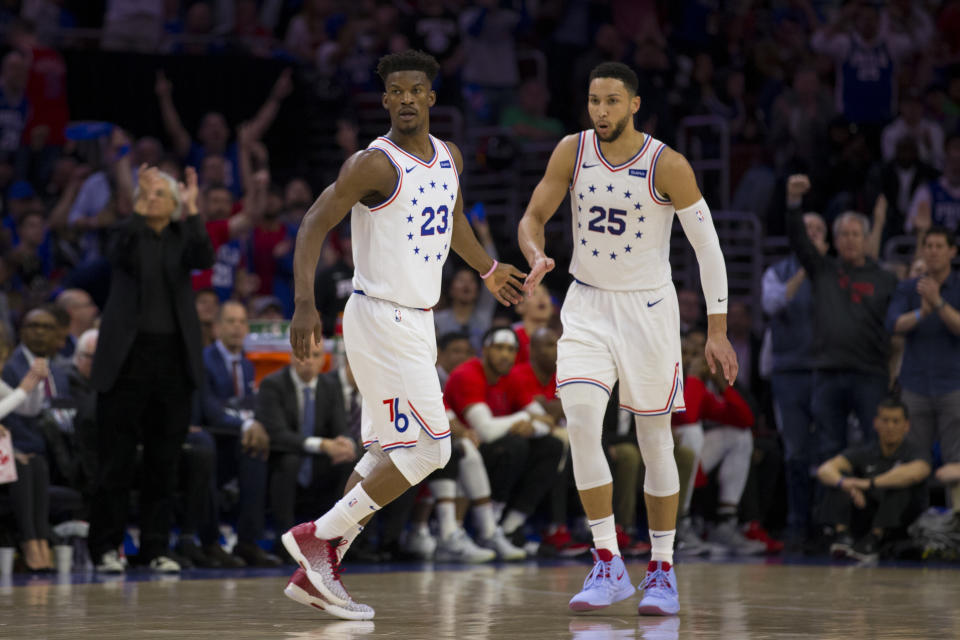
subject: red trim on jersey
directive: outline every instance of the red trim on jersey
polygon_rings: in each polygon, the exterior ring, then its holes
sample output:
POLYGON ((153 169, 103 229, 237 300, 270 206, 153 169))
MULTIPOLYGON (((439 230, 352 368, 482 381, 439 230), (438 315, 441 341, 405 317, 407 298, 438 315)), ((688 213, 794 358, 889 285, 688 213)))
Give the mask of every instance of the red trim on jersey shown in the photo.
POLYGON ((620 171, 634 164, 643 156, 650 145, 652 139, 649 135, 645 134, 645 142, 635 156, 624 163, 620 165, 612 165, 605 159, 600 148, 597 136, 593 135, 594 147, 600 160, 608 170, 615 172, 620 171))
POLYGON ((422 417, 409 400, 408 401, 408 405, 413 413, 418 422, 428 433, 432 437, 435 439, 439 439, 445 437, 451 433, 449 428, 445 431, 441 433, 435 433, 429 426, 425 419, 422 417))
POLYGON ((433 156, 429 163, 411 154, 400 147, 388 138, 383 136, 377 138, 377 140, 381 140, 387 143, 401 153, 425 167, 430 168, 436 163, 439 155, 435 144, 431 135, 430 139, 431 145, 434 151, 433 156))
POLYGON ((403 170, 394 161, 387 151, 378 147, 370 147, 374 149, 381 151, 394 166, 398 173, 398 177, 396 186, 394 192, 389 196, 387 200, 381 204, 369 208, 370 212, 375 212, 391 204, 397 197, 401 191, 403 174, 403 170))
POLYGON ((582 383, 593 384, 599 386, 608 392, 608 394, 611 393, 611 388, 606 384, 593 378, 583 377, 572 377, 557 381, 557 386, 558 390, 562 386, 572 383, 582 383))
POLYGON ((400 441, 393 443, 385 445, 381 445, 381 449, 385 451, 400 447, 409 447, 414 446, 418 443, 415 439, 414 441, 400 441))
MULTIPOLYGON (((673 385, 668 395, 667 402, 664 408, 653 410, 639 410, 622 403, 619 406, 624 409, 635 415, 661 415, 670 411, 673 409, 674 401, 678 391, 679 373, 680 364, 675 362, 675 370, 673 378, 673 385)), ((675 408, 678 410, 685 410, 682 393, 680 393, 681 403, 675 408)))
POLYGON ((667 205, 672 203, 668 200, 665 200, 660 198, 656 191, 654 183, 655 181, 655 169, 660 156, 666 147, 666 145, 662 144, 655 154, 648 176, 648 186, 650 195, 653 200, 659 204, 667 205))
POLYGON ((586 133, 585 131, 580 131, 578 139, 578 143, 576 159, 573 176, 570 185, 569 190, 572 191, 578 177, 580 170, 583 153, 585 147, 583 139, 586 133))

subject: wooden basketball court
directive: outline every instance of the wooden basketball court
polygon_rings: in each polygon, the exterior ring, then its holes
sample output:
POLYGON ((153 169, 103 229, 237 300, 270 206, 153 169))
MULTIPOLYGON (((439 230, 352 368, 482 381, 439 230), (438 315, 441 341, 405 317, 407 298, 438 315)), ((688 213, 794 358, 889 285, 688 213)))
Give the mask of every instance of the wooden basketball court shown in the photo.
MULTIPOLYGON (((960 572, 949 569, 879 568, 698 563, 678 566, 682 608, 679 618, 641 618, 636 615, 637 596, 604 612, 573 616, 565 605, 590 568, 586 565, 540 566, 534 564, 488 567, 360 573, 348 571, 343 578, 355 597, 376 607, 376 619, 370 622, 340 622, 284 598, 285 577, 233 577, 210 579, 163 578, 137 582, 131 577, 75 584, 76 576, 33 578, 17 586, 0 584, 0 638, 37 640, 41 639, 92 638, 99 640, 142 638, 212 639, 316 639, 391 638, 480 640, 485 639, 623 639, 668 640, 682 638, 737 640, 779 638, 851 639, 960 638, 960 572)), ((629 565, 635 583, 641 576, 641 563, 629 565)))

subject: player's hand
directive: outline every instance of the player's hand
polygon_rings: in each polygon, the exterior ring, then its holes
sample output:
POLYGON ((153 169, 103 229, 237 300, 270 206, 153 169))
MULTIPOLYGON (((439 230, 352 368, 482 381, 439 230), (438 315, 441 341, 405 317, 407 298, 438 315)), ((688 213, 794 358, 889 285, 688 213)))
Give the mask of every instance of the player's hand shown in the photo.
POLYGON ((531 438, 534 434, 534 429, 531 420, 520 420, 512 425, 509 430, 509 433, 525 438, 531 438))
POLYGON ((731 387, 736 379, 738 372, 738 366, 736 354, 726 335, 719 334, 708 336, 705 347, 705 358, 711 373, 716 375, 718 367, 722 370, 723 377, 731 387))
POLYGON ((522 300, 521 292, 523 279, 526 275, 510 264, 499 263, 493 273, 484 280, 484 284, 499 302, 505 306, 512 304, 519 304, 522 300))
POLYGON ((266 460, 269 454, 269 437, 265 429, 261 423, 254 421, 250 427, 242 433, 241 440, 241 445, 244 452, 256 457, 266 460))
POLYGON ((523 285, 523 290, 530 294, 542 280, 544 276, 555 268, 555 262, 553 259, 541 254, 534 261, 523 285))
POLYGON ((295 310, 290 325, 290 341, 294 357, 301 360, 308 358, 313 344, 321 345, 323 340, 321 319, 314 305, 300 303, 295 305, 295 310))

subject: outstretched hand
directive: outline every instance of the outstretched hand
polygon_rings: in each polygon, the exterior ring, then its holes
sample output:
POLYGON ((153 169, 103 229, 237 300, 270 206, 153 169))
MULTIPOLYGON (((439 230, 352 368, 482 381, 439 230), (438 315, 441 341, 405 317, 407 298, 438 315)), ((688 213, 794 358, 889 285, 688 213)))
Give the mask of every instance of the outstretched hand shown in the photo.
POLYGON ((708 366, 712 374, 716 374, 719 366, 721 370, 724 378, 728 384, 732 386, 736 379, 738 372, 738 365, 736 353, 733 348, 726 335, 719 334, 714 336, 708 336, 705 347, 705 358, 708 366))
POLYGON ((499 263, 493 273, 484 280, 484 284, 499 302, 505 306, 519 303, 523 300, 521 292, 523 285, 523 279, 526 275, 510 264, 499 263))
POLYGON ((531 264, 531 268, 529 274, 523 284, 523 290, 527 293, 531 293, 542 280, 547 273, 555 268, 555 261, 547 256, 541 255, 531 264))
POLYGON ((199 194, 198 177, 196 169, 188 166, 185 170, 185 182, 178 183, 181 200, 188 216, 198 213, 197 199, 199 194))

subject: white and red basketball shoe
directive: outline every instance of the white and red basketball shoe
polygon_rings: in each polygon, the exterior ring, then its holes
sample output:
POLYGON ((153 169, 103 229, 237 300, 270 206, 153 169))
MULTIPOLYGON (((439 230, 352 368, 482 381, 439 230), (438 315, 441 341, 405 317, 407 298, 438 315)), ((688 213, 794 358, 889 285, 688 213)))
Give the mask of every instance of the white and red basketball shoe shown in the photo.
POLYGON ((297 525, 282 535, 281 541, 288 552, 303 570, 309 581, 326 601, 335 605, 346 606, 353 601, 340 579, 339 558, 334 544, 329 540, 317 538, 315 534, 316 526, 314 522, 311 521, 297 525))
POLYGON ((302 568, 298 568, 290 579, 284 590, 285 595, 296 602, 328 613, 338 618, 349 620, 369 620, 374 618, 375 613, 373 608, 367 605, 351 601, 345 605, 334 604, 322 596, 309 580, 306 573, 302 568))

